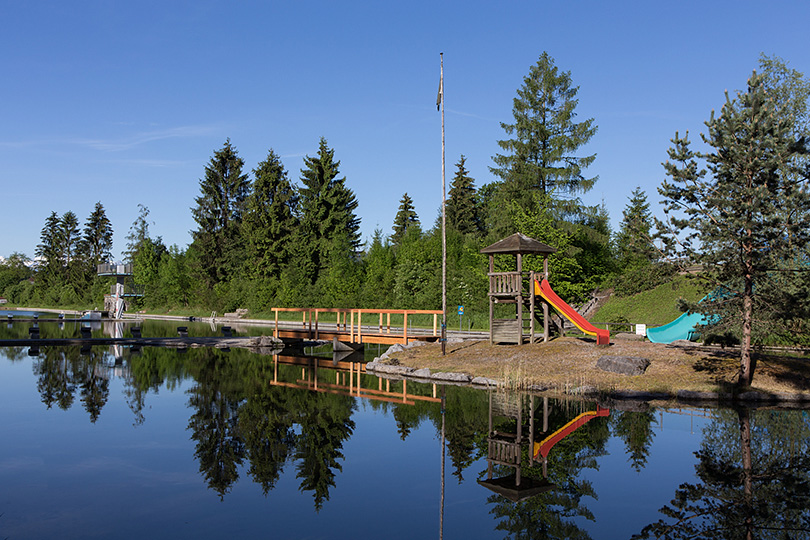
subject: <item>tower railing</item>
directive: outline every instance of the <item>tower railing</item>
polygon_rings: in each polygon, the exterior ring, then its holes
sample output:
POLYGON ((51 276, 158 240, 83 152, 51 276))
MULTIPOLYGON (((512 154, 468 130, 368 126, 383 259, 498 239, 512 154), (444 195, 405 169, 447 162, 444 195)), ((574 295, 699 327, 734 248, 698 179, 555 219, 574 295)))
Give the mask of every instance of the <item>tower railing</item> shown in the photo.
POLYGON ((512 271, 514 272, 496 272, 488 273, 489 281, 489 294, 496 296, 517 295, 522 293, 523 289, 523 285, 522 272, 512 271))

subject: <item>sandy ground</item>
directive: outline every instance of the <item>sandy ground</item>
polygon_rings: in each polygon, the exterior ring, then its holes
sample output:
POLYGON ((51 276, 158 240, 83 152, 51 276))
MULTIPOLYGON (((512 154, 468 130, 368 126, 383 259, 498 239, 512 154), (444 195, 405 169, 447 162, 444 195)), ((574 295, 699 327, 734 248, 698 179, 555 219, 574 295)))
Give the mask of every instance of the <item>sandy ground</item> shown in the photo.
MULTIPOLYGON (((740 365, 739 350, 697 346, 693 344, 663 345, 623 338, 619 335, 613 338, 611 345, 598 347, 592 339, 571 337, 558 338, 546 343, 527 345, 490 345, 485 341, 469 341, 447 344, 447 354, 442 357, 440 344, 422 345, 393 354, 388 362, 416 368, 428 368, 433 372, 457 372, 499 380, 515 388, 536 386, 562 391, 588 386, 607 392, 622 391, 664 392, 674 396, 680 390, 700 392, 731 392, 737 380, 740 365), (605 372, 595 366, 602 355, 640 357, 651 361, 644 375, 632 376, 605 372)), ((810 400, 810 357, 797 353, 791 354, 758 354, 753 383, 750 389, 769 394, 803 394, 810 400)))

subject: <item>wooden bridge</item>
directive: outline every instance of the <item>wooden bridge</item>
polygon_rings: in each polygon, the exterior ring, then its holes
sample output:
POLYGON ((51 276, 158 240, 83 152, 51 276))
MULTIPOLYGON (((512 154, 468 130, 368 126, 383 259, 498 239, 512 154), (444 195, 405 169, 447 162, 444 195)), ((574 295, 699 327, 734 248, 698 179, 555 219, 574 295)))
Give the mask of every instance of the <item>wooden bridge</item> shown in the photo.
MULTIPOLYGON (((412 341, 437 341, 440 337, 439 320, 442 310, 357 309, 329 308, 278 308, 272 308, 273 319, 245 319, 230 317, 216 317, 215 313, 209 318, 149 315, 128 315, 126 320, 150 319, 172 321, 194 321, 224 324, 237 327, 241 324, 253 326, 272 326, 272 336, 285 341, 336 341, 358 346, 365 343, 384 344, 407 344, 412 341), (419 326, 413 323, 416 317, 421 319, 419 326), (290 314, 295 314, 291 321, 290 314)), ((8 315, 9 322, 41 323, 46 322, 93 322, 88 320, 56 318, 42 319, 28 317, 22 318, 8 315)))
POLYGON ((331 341, 335 339, 341 342, 355 344, 369 343, 388 344, 407 344, 413 340, 436 341, 440 338, 438 318, 442 314, 441 310, 356 309, 326 308, 271 308, 274 313, 273 330, 274 337, 282 339, 321 340, 331 341), (432 329, 413 326, 413 317, 419 315, 432 315, 432 329), (279 320, 279 313, 301 313, 301 322, 279 320), (322 322, 322 314, 335 314, 336 322, 322 322), (395 323, 402 323, 392 326, 392 315, 395 316, 395 323))

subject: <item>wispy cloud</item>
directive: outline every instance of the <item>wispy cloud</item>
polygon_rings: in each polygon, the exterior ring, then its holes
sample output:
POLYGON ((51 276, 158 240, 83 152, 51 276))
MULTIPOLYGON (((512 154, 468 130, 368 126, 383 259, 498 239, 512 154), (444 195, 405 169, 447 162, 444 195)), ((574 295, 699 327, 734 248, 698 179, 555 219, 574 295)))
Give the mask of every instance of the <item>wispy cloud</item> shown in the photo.
POLYGON ((127 150, 149 143, 162 140, 192 138, 209 135, 221 131, 221 127, 210 125, 197 125, 195 126, 182 126, 144 131, 118 138, 97 138, 77 137, 36 139, 32 140, 0 141, 0 148, 13 148, 18 149, 47 147, 71 145, 84 147, 105 152, 115 152, 127 150))
POLYGON ((128 137, 116 140, 112 139, 74 139, 72 143, 103 151, 121 151, 130 149, 151 142, 168 139, 189 138, 208 135, 216 131, 215 126, 205 125, 200 126, 183 126, 138 133, 128 137))
POLYGON ((173 168, 184 167, 194 163, 194 162, 174 160, 148 159, 105 159, 98 162, 135 166, 149 167, 154 168, 173 168))

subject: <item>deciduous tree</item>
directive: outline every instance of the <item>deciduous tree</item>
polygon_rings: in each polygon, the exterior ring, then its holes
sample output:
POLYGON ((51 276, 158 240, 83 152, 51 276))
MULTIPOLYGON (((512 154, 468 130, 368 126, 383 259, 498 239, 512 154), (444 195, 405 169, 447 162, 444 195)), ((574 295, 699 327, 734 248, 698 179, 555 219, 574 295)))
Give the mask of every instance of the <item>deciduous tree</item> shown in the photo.
POLYGON ((148 207, 138 203, 138 216, 132 224, 126 237, 127 242, 125 250, 123 254, 126 261, 133 262, 138 252, 149 237, 149 228, 150 224, 148 217, 150 212, 148 207))

